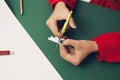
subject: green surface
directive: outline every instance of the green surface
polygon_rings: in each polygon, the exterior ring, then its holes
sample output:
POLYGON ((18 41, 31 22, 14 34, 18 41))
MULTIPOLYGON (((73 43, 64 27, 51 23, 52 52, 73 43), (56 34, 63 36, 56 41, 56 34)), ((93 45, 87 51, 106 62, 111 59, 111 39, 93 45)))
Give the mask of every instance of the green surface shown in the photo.
MULTIPOLYGON (((81 64, 81 65, 76 67, 69 63, 65 61, 60 57, 59 53, 59 49, 56 50, 56 53, 53 53, 53 50, 56 44, 49 41, 48 40, 47 38, 52 35, 52 34, 46 25, 46 21, 52 12, 53 11, 49 5, 47 0, 23 0, 24 2, 24 15, 22 16, 20 15, 19 10, 19 0, 6 0, 7 4, 8 4, 12 11, 29 34, 42 51, 63 78, 65 80, 120 80, 120 64, 111 64, 102 62, 100 63, 96 60, 95 55, 91 55, 84 60, 81 64)), ((78 27, 76 30, 72 30, 67 33, 67 34, 70 38, 77 39, 91 39, 94 37, 106 32, 116 31, 120 31, 120 12, 115 11, 90 4, 83 2, 82 2, 78 0, 77 5, 74 11, 74 13, 73 15, 75 20, 78 27)))

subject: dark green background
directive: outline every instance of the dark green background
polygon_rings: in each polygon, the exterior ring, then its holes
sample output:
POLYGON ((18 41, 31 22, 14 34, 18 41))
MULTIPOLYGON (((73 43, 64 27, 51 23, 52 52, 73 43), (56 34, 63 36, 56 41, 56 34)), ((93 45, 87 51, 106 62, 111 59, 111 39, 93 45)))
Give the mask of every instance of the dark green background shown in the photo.
MULTIPOLYGON (((56 53, 53 53, 53 50, 56 44, 52 42, 48 41, 48 37, 52 35, 52 34, 46 25, 46 20, 48 19, 52 12, 53 11, 48 3, 48 1, 46 0, 23 0, 24 2, 24 15, 22 16, 20 15, 19 8, 19 0, 6 0, 7 4, 8 4, 12 11, 23 26, 28 33, 29 33, 32 38, 52 64, 59 73, 63 78, 65 80, 120 80, 120 64, 111 64, 102 62, 100 63, 96 60, 95 55, 91 55, 84 60, 80 65, 81 66, 74 66, 71 64, 65 61, 60 57, 59 53, 59 49, 56 50, 56 53)), ((105 8, 94 5, 88 3, 82 2, 79 0, 77 1, 77 5, 74 11, 74 14, 73 14, 76 24, 79 27, 75 30, 72 30, 67 33, 67 34, 70 38, 77 39, 91 39, 94 37, 106 32, 120 31, 120 12, 115 11, 105 8)))

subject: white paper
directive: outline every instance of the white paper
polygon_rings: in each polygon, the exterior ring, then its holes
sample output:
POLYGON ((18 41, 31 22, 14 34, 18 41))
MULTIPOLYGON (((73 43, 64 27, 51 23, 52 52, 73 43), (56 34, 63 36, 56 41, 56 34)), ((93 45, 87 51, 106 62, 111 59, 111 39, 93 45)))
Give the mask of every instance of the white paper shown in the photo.
POLYGON ((49 39, 48 40, 58 44, 60 44, 60 41, 64 41, 63 37, 62 39, 61 37, 59 41, 59 38, 57 36, 53 37, 55 36, 51 36, 47 38, 49 39))
POLYGON ((0 80, 63 80, 62 78, 55 69, 44 55, 42 52, 34 42, 15 17, 10 10, 6 4, 4 0, 0 0, 0 50, 2 50, 6 49, 11 50, 15 52, 15 54, 6 56, 0 56, 0 80))

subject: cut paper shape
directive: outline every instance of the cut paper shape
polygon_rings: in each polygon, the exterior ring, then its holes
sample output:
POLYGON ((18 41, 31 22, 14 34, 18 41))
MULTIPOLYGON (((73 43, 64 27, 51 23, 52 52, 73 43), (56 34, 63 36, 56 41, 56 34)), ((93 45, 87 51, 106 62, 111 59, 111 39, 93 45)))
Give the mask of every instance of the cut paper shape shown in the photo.
POLYGON ((64 39, 62 38, 59 40, 59 38, 56 35, 54 38, 52 35, 51 37, 48 37, 48 40, 52 41, 52 42, 60 44, 61 41, 64 41, 64 39), (58 42, 59 41, 59 42, 58 42))

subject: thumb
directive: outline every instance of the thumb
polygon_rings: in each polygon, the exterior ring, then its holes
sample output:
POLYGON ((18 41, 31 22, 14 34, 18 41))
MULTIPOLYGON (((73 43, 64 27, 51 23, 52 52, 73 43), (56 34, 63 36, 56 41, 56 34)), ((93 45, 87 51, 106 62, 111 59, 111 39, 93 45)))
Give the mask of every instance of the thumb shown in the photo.
POLYGON ((76 40, 68 39, 67 39, 63 41, 62 44, 64 46, 73 46, 74 47, 76 40))
POLYGON ((46 21, 46 23, 48 27, 52 32, 54 35, 60 37, 61 34, 60 33, 57 26, 57 22, 55 18, 51 17, 46 21))
POLYGON ((70 27, 74 29, 78 28, 77 27, 75 24, 73 17, 72 16, 69 22, 70 27))

